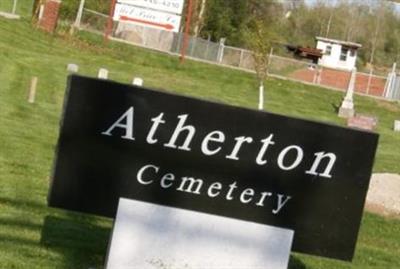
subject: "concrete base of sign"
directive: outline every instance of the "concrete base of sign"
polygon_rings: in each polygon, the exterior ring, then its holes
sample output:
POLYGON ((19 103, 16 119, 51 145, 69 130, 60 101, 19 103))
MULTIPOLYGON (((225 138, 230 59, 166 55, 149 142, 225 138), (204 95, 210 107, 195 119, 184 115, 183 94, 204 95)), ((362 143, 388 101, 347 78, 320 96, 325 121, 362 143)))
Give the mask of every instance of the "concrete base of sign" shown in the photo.
POLYGON ((394 123, 394 131, 400 132, 400 120, 395 120, 394 123))
POLYGON ((106 269, 121 268, 139 269, 172 268, 180 269, 203 268, 218 268, 287 269, 294 231, 229 218, 169 207, 125 199, 120 199, 117 215, 115 221, 106 264, 106 269))

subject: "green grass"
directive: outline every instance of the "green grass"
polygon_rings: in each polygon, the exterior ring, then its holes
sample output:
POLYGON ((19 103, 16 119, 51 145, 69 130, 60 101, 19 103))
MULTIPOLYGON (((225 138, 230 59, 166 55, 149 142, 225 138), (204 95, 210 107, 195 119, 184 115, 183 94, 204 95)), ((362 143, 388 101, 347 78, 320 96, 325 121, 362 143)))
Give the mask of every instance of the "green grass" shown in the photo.
MULTIPOLYGON (((33 5, 33 1, 35 0, 17 0, 16 10, 16 14, 18 14, 22 16, 28 16, 32 13, 33 5)), ((0 11, 10 13, 12 12, 14 0, 0 0, 0 11)))
MULTIPOLYGON (((10 21, 0 18, 0 268, 100 268, 103 263, 112 222, 107 219, 48 208, 46 204, 51 169, 58 132, 61 109, 66 82, 66 65, 72 62, 80 65, 80 74, 95 76, 100 66, 110 70, 110 79, 129 83, 135 75, 144 78, 146 86, 235 105, 255 108, 257 104, 257 84, 252 74, 189 61, 180 66, 177 58, 113 42, 103 47, 101 37, 80 33, 79 38, 47 35, 31 27, 29 20, 10 21), (26 100, 30 78, 37 75, 39 79, 36 104, 28 104, 26 100)), ((400 268, 400 221, 365 213, 354 262, 347 263, 299 254, 293 254, 290 269, 312 268, 335 269, 339 268, 376 269, 400 268)), ((344 125, 344 121, 337 117, 336 109, 342 99, 343 93, 317 88, 288 81, 269 79, 266 86, 266 107, 268 111, 282 114, 344 125)), ((356 112, 379 116, 378 131, 381 136, 374 171, 400 173, 400 134, 392 131, 393 119, 400 119, 400 104, 356 96, 356 112)))

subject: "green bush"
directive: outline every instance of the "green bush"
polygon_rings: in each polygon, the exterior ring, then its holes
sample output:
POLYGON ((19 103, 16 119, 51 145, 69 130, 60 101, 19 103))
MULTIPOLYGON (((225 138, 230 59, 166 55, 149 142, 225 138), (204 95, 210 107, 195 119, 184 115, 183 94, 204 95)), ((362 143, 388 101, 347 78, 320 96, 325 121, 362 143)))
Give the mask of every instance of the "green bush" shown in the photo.
MULTIPOLYGON (((61 5, 60 12, 60 19, 62 20, 66 20, 73 21, 75 18, 79 6, 80 0, 69 0, 67 1, 63 1, 61 5)), ((111 0, 86 0, 85 3, 85 8, 93 10, 101 13, 108 14, 109 12, 111 0)))

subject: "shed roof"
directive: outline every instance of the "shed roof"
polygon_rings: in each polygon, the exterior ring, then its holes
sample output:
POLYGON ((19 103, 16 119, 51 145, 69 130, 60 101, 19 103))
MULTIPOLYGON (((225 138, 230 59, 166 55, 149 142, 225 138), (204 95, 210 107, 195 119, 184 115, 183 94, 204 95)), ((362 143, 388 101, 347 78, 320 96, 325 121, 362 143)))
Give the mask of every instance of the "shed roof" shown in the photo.
POLYGON ((339 44, 350 47, 355 48, 357 49, 362 47, 362 45, 358 43, 347 41, 345 41, 333 39, 321 37, 316 37, 316 40, 325 42, 330 43, 339 44))

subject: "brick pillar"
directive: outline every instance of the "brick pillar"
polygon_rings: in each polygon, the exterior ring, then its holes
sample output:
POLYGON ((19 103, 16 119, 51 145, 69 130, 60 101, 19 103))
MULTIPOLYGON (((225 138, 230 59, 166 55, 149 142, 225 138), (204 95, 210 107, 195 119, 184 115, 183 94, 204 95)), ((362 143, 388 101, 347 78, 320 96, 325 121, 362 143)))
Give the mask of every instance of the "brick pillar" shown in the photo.
POLYGON ((43 29, 45 31, 50 33, 54 32, 55 29, 57 25, 59 10, 61 2, 61 0, 47 0, 44 6, 42 15, 38 22, 39 28, 43 29))

